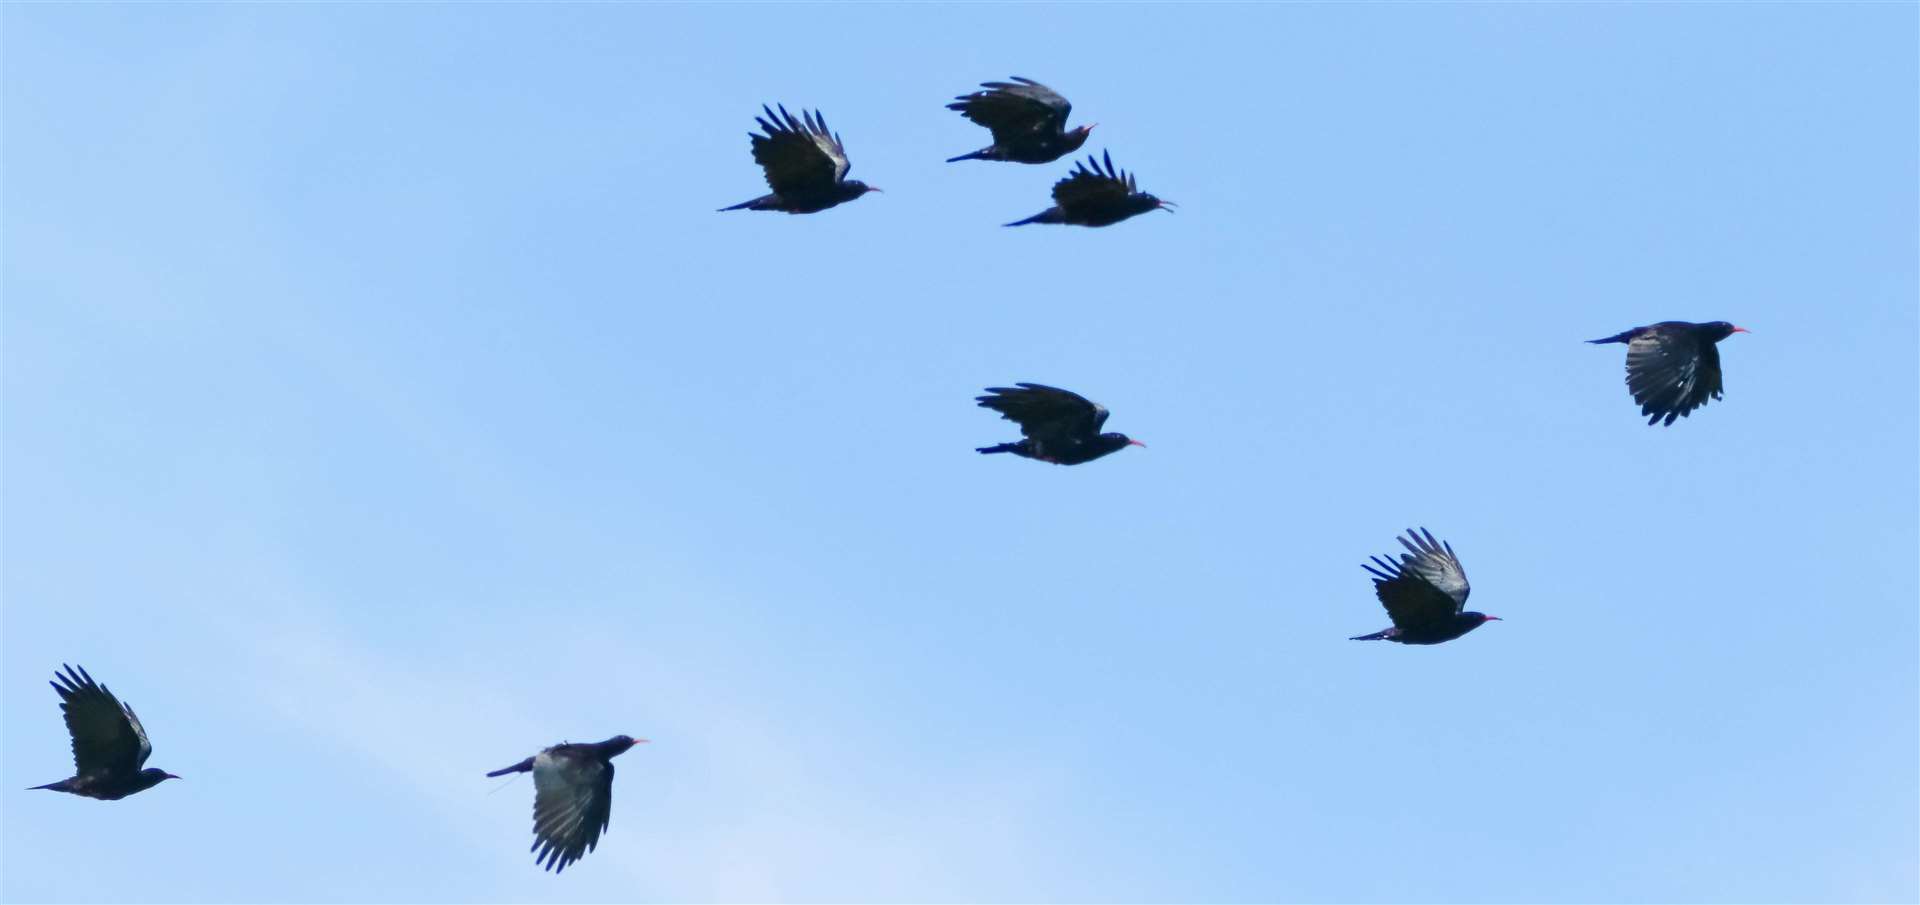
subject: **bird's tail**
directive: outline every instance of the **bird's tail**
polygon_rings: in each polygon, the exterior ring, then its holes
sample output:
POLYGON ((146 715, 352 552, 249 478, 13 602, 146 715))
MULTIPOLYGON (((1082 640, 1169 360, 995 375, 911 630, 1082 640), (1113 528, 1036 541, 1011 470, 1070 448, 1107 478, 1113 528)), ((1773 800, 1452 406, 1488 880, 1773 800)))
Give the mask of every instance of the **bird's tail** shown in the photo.
POLYGON ((1396 628, 1389 628, 1377 632, 1360 636, 1354 636, 1348 640, 1384 640, 1393 637, 1396 632, 1396 628))
POLYGON ((1593 344, 1622 343, 1629 342, 1633 337, 1635 330, 1628 330, 1610 337, 1586 341, 1593 344))
POLYGON ((43 790, 68 791, 71 779, 67 779, 56 782, 28 788, 28 790, 43 790))
POLYGON ((730 206, 717 209, 721 212, 746 209, 751 209, 755 210, 764 209, 764 204, 774 196, 769 195, 762 196, 730 206))
POLYGON ((1056 207, 1024 219, 1002 225, 1010 227, 1036 223, 1063 223, 1063 213, 1056 207))
POLYGON ((991 160, 990 153, 993 149, 992 146, 947 159, 946 162, 950 163, 968 160, 991 160))
POLYGON ((1009 453, 1016 453, 1019 449, 1019 444, 1015 443, 1002 443, 994 446, 979 448, 976 451, 982 454, 1009 453))
POLYGON ((530 757, 514 765, 487 773, 487 777, 498 777, 509 773, 528 772, 532 771, 534 758, 530 757))

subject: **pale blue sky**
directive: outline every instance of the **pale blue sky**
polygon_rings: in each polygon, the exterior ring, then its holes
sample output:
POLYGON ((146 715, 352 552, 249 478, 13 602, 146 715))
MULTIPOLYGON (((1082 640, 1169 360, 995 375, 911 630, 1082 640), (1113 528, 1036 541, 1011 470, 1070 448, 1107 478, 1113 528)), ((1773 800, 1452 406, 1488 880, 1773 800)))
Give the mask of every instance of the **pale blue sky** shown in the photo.
POLYGON ((4 268, 4 633, 0 640, 0 898, 94 901, 1911 901, 1920 894, 1916 248, 1916 6, 1890 3, 1252 6, 6 5, 0 15, 4 268), (1143 187, 1183 206, 1102 230, 996 226, 1039 210, 1067 165, 943 164, 987 136, 941 106, 979 81, 1017 74, 1053 84, 1143 187), (556 879, 528 855, 531 785, 481 777, 548 744, 624 732, 656 740, 620 758, 611 830, 598 851, 556 879), (20 790, 70 771, 50 676, 79 662, 140 709, 162 766, 187 778, 114 804, 20 790), (1494 625, 1434 649, 1346 641, 1387 624, 1360 564, 1414 524, 1453 542, 1494 625), (823 109, 877 195, 812 217, 713 212, 764 190, 745 138, 763 101, 823 109), (1669 429, 1645 428, 1622 383, 1622 349, 1581 342, 1661 319, 1730 320, 1753 329, 1724 343, 1727 397, 1669 429), (970 397, 1016 379, 1081 389, 1150 448, 1067 469, 971 451, 1016 435, 970 397))

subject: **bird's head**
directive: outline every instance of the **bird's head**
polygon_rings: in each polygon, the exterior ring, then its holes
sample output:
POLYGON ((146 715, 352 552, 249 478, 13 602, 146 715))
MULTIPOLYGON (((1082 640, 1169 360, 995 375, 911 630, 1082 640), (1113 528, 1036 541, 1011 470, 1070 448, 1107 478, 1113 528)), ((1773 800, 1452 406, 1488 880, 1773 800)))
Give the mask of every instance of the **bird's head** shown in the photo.
POLYGON ((1145 448, 1146 444, 1133 439, 1122 433, 1109 432, 1101 435, 1102 439, 1110 443, 1115 450, 1129 446, 1137 446, 1145 448))
POLYGON ((1173 202, 1164 200, 1148 193, 1139 193, 1132 197, 1134 205, 1142 212, 1158 209, 1173 213, 1178 205, 1173 202))
POLYGON ((849 180, 844 183, 845 188, 849 193, 850 197, 856 198, 870 192, 882 192, 883 190, 877 187, 871 186, 859 180, 849 180))
POLYGON ((1076 128, 1065 133, 1065 153, 1070 153, 1078 149, 1088 140, 1091 132, 1098 124, 1088 124, 1076 128))
POLYGON ((144 768, 140 774, 143 788, 148 788, 169 779, 180 779, 180 777, 157 768, 144 768))
POLYGON ((1735 333, 1751 333, 1747 328, 1737 326, 1725 321, 1717 321, 1706 325, 1709 329, 1713 341, 1717 342, 1730 336, 1735 333))
POLYGON ((1472 620, 1471 627, 1477 628, 1489 621, 1503 621, 1501 617, 1493 616, 1478 612, 1468 611, 1460 614, 1461 620, 1472 620))
POLYGON ((609 739, 600 745, 606 750, 607 757, 616 756, 627 751, 638 744, 648 743, 648 739, 638 739, 622 734, 609 739))

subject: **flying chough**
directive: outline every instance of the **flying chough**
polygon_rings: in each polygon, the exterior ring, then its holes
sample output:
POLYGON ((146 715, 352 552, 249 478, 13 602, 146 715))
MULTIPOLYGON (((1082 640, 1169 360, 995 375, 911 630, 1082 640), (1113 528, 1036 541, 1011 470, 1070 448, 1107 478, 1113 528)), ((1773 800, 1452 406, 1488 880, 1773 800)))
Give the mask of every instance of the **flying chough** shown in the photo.
POLYGON ((846 178, 851 165, 838 134, 832 134, 818 111, 803 111, 803 116, 797 120, 780 105, 778 115, 763 105, 766 116, 755 118, 766 134, 750 134, 754 159, 762 168, 772 193, 721 209, 727 211, 743 209, 781 211, 793 214, 815 213, 880 189, 846 178))

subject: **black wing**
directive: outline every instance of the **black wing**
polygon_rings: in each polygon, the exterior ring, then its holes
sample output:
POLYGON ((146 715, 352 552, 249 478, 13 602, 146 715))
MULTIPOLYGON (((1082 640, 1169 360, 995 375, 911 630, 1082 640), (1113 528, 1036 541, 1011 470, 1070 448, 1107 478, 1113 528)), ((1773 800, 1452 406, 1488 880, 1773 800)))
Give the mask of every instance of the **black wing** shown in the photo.
POLYGON ((831 133, 818 112, 803 111, 803 117, 797 120, 780 105, 778 114, 763 106, 766 116, 756 118, 766 135, 751 134, 753 158, 763 167, 768 184, 774 193, 782 195, 802 195, 827 191, 834 184, 844 179, 851 167, 839 138, 831 133))
POLYGON ((1019 423, 1024 436, 1045 442, 1087 438, 1098 434, 1110 414, 1105 408, 1073 392, 1040 384, 1021 382, 1015 388, 995 387, 986 388, 989 395, 977 397, 978 405, 1000 412, 1005 419, 1019 423))
POLYGON ((958 97, 948 108, 962 113, 966 118, 991 130, 997 143, 1019 139, 1037 133, 1055 133, 1063 131, 1072 106, 1065 98, 1045 86, 1031 80, 1015 76, 1011 82, 985 82, 982 86, 985 90, 958 97))
POLYGON ((593 849, 610 820, 611 794, 614 770, 611 764, 591 754, 570 751, 574 746, 562 746, 542 753, 534 759, 533 775, 536 792, 534 823, 536 862, 558 873, 593 849))
POLYGON ((107 688, 96 683, 85 670, 64 665, 66 674, 56 674, 58 681, 51 683, 62 700, 61 707, 70 736, 77 775, 99 770, 129 773, 138 772, 151 753, 151 746, 142 726, 130 707, 123 705, 107 688))
POLYGON ((1398 563, 1372 556, 1373 565, 1362 564, 1375 578, 1376 593, 1395 625, 1402 630, 1447 627, 1463 608, 1470 592, 1470 587, 1460 563, 1449 545, 1438 541, 1424 528, 1417 532, 1410 529, 1399 541, 1409 552, 1401 555, 1398 563))
POLYGON ((1067 177, 1057 182, 1052 191, 1056 204, 1066 210, 1093 208, 1118 205, 1125 201, 1135 190, 1134 177, 1112 166, 1109 153, 1103 152, 1102 158, 1089 157, 1087 161, 1076 164, 1076 169, 1067 177))
POLYGON ((1628 343, 1627 364, 1627 383, 1635 401, 1642 405, 1642 414, 1649 416, 1649 424, 1662 423, 1668 425, 1722 395, 1722 377, 1717 346, 1688 330, 1649 329, 1635 336, 1628 343))

